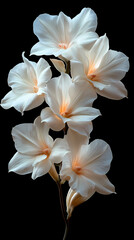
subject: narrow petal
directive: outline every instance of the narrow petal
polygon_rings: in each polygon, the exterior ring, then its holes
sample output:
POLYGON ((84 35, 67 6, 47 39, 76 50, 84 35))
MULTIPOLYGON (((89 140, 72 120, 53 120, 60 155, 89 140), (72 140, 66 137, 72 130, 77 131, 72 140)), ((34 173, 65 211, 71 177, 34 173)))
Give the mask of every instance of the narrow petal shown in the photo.
POLYGON ((60 60, 56 59, 50 59, 56 69, 60 72, 65 72, 66 71, 64 62, 60 60))
POLYGON ((45 145, 49 147, 51 149, 53 146, 53 139, 49 134, 49 128, 48 124, 44 122, 44 123, 41 122, 41 118, 40 116, 36 118, 34 122, 34 124, 36 127, 37 137, 37 141, 41 144, 39 145, 43 147, 45 145))
POLYGON ((94 68, 98 68, 100 64, 102 59, 107 52, 109 48, 109 42, 107 37, 106 36, 106 35, 103 36, 97 39, 95 43, 89 52, 89 70, 90 68, 90 67, 94 66, 94 68))
POLYGON ((12 158, 9 163, 8 165, 9 171, 10 172, 14 172, 21 175, 27 174, 31 173, 33 169, 32 165, 34 161, 34 157, 33 156, 25 155, 21 154, 17 152, 12 158))
POLYGON ((49 107, 47 107, 41 111, 41 118, 42 122, 46 122, 49 126, 49 127, 55 131, 59 131, 63 129, 65 125, 61 118, 59 118, 56 114, 55 115, 49 107))
POLYGON ((36 75, 37 73, 38 84, 39 88, 45 89, 46 87, 46 83, 50 80, 52 76, 52 72, 51 71, 50 66, 46 60, 42 58, 40 58, 36 66, 36 75))

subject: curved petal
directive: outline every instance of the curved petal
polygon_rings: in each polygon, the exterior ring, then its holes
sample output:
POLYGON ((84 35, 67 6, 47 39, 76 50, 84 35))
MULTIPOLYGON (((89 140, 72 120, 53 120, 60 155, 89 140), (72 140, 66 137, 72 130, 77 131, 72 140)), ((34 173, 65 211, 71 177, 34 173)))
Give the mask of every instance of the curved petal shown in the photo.
POLYGON ((97 16, 94 11, 90 8, 83 8, 79 14, 72 19, 72 22, 71 33, 73 37, 77 37, 85 32, 94 31, 96 30, 97 24, 97 16))
POLYGON ((54 142, 54 144, 52 150, 52 151, 49 157, 49 161, 53 162, 54 163, 59 163, 63 161, 65 154, 69 153, 68 152, 68 150, 66 148, 66 144, 65 140, 61 139, 56 139, 54 142))
POLYGON ((80 134, 73 130, 69 128, 67 134, 66 136, 65 134, 65 139, 67 142, 69 146, 70 150, 72 153, 72 159, 75 156, 81 147, 83 145, 88 144, 89 138, 86 136, 80 134))
POLYGON ((80 150, 80 155, 79 153, 81 163, 83 167, 83 169, 90 170, 97 174, 103 175, 107 173, 109 171, 111 162, 113 157, 112 154, 110 146, 104 141, 99 139, 96 139, 87 146, 82 146, 80 150))
POLYGON ((95 187, 95 185, 92 180, 90 180, 86 178, 82 175, 79 176, 75 174, 74 173, 71 177, 71 179, 69 181, 69 185, 70 187, 81 195, 85 197, 87 197, 89 195, 90 189, 94 189, 95 187))
POLYGON ((92 132, 93 129, 92 122, 88 122, 90 121, 86 122, 80 121, 78 123, 77 119, 76 121, 72 120, 74 121, 69 121, 68 124, 69 128, 70 128, 78 133, 82 135, 87 136, 89 137, 91 132, 92 132))
POLYGON ((61 118, 59 118, 56 114, 55 115, 49 107, 47 107, 41 111, 41 118, 42 122, 46 122, 52 130, 57 131, 59 131, 63 129, 65 125, 61 118))
POLYGON ((49 171, 51 168, 52 164, 49 160, 45 159, 45 160, 38 163, 34 166, 32 175, 32 179, 34 180, 38 177, 40 177, 44 175, 49 172, 49 171))
POLYGON ((33 124, 24 123, 16 126, 12 129, 12 136, 15 143, 15 146, 18 152, 23 154, 33 156, 39 154, 40 154, 40 146, 38 142, 37 141, 37 135, 36 126, 33 124))
POLYGON ((33 169, 32 165, 34 161, 34 157, 33 156, 25 155, 21 154, 17 152, 12 158, 9 163, 8 166, 9 172, 14 172, 21 175, 27 174, 31 173, 33 169))
POLYGON ((47 146, 51 149, 53 146, 53 139, 49 134, 49 128, 48 124, 44 122, 44 123, 41 122, 41 118, 40 116, 35 119, 34 124, 36 126, 37 138, 38 143, 39 141, 40 147, 42 146, 43 148, 45 144, 47 146))
POLYGON ((127 90, 124 85, 121 81, 116 81, 116 80, 114 81, 110 81, 112 82, 108 85, 107 85, 101 90, 97 88, 96 87, 96 92, 100 95, 106 97, 110 99, 116 100, 120 100, 121 99, 127 97, 128 93, 127 90))
POLYGON ((96 70, 99 66, 102 60, 102 59, 107 52, 109 48, 109 42, 107 37, 106 36, 106 35, 103 36, 97 39, 93 46, 89 52, 88 54, 89 60, 89 69, 93 67, 93 65, 96 70))

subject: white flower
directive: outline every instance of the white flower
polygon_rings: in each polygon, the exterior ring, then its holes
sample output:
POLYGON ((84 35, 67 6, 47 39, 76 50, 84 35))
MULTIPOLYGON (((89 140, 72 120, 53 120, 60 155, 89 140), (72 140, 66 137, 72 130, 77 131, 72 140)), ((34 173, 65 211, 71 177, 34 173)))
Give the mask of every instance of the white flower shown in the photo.
POLYGON ((102 194, 108 194, 116 192, 115 191, 114 187, 110 182, 105 174, 107 173, 110 167, 110 164, 112 160, 112 153, 110 148, 108 144, 102 140, 97 139, 92 142, 88 145, 88 138, 77 133, 69 129, 69 130, 65 138, 68 144, 68 148, 70 149, 70 153, 68 152, 64 157, 62 163, 62 167, 60 172, 60 176, 63 182, 68 179, 69 183, 69 187, 84 197, 88 197, 91 192, 96 191, 102 194))
POLYGON ((112 51, 114 50, 109 50, 109 43, 108 39, 105 35, 97 39, 92 48, 89 50, 84 51, 82 48, 78 50, 73 52, 75 60, 72 60, 71 67, 72 76, 74 80, 75 81, 81 80, 85 79, 85 80, 89 81, 94 88, 97 93, 105 97, 112 99, 117 99, 115 100, 121 99, 127 96, 127 91, 125 87, 121 81, 120 81, 125 75, 129 68, 129 64, 128 57, 124 54, 122 52, 112 51))
POLYGON ((66 204, 67 212, 68 216, 66 217, 70 218, 75 207, 76 207, 89 199, 95 192, 94 188, 90 189, 90 191, 86 197, 82 196, 78 193, 70 188, 68 191, 66 199, 66 204))
POLYGON ((45 98, 46 88, 46 84, 50 79, 52 74, 50 68, 49 64, 42 58, 41 57, 37 64, 34 62, 29 61, 28 59, 24 57, 24 53, 23 52, 22 57, 24 62, 16 65, 13 69, 10 70, 8 77, 8 84, 12 89, 12 90, 8 92, 2 100, 1 102, 1 106, 6 109, 13 107, 17 110, 23 114, 24 111, 30 110, 42 104, 45 98))
POLYGON ((40 117, 38 117, 33 124, 28 123, 17 125, 17 126, 13 128, 12 133, 13 138, 17 152, 10 161, 9 164, 9 170, 22 175, 30 173, 32 173, 32 178, 35 179, 49 172, 52 177, 57 181, 58 181, 58 175, 55 168, 54 163, 60 163, 62 160, 62 156, 63 158, 65 153, 66 155, 67 150, 62 147, 64 140, 60 139, 56 139, 54 142, 52 138, 48 133, 49 129, 48 124, 42 123, 40 117))
POLYGON ((31 50, 31 54, 40 55, 53 55, 58 56, 62 55, 63 57, 68 58, 69 55, 72 55, 72 50, 75 46, 80 45, 84 47, 89 48, 91 44, 92 43, 96 40, 98 36, 94 31, 96 30, 97 24, 97 19, 96 15, 92 9, 88 8, 84 8, 79 14, 72 19, 64 14, 63 12, 60 12, 58 16, 54 15, 55 16, 52 16, 48 14, 42 14, 38 16, 34 22, 33 27, 34 32, 37 37, 38 37, 39 41, 37 44, 35 44, 31 50))
POLYGON ((74 83, 68 74, 62 72, 60 77, 58 77, 51 79, 52 80, 47 83, 47 90, 46 101, 50 107, 51 108, 48 107, 42 110, 41 114, 41 118, 43 122, 47 122, 50 128, 56 131, 62 130, 65 126, 66 122, 70 128, 73 129, 81 134, 88 135, 89 135, 92 129, 92 126, 91 121, 100 115, 100 111, 97 109, 91 107, 94 100, 95 100, 96 96, 96 95, 92 90, 90 85, 84 81, 79 83, 74 83))

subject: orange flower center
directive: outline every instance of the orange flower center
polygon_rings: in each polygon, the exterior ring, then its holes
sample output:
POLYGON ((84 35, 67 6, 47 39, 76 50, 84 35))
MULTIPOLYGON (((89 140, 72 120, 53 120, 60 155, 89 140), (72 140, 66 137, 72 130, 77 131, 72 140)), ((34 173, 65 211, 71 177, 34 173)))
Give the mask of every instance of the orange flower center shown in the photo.
POLYGON ((94 64, 93 64, 89 67, 88 71, 87 76, 90 80, 94 81, 96 76, 94 73, 96 69, 94 64))
POLYGON ((60 110, 59 111, 61 116, 66 117, 66 118, 71 117, 71 111, 72 113, 71 109, 68 109, 68 107, 69 103, 64 101, 63 102, 60 107, 60 110))
POLYGON ((69 45, 66 43, 59 43, 59 48, 63 49, 67 49, 69 45))
POLYGON ((46 160, 48 158, 51 152, 50 148, 49 147, 45 145, 43 150, 42 151, 42 155, 44 155, 44 153, 47 157, 46 160))
POLYGON ((38 87, 38 83, 37 79, 34 79, 34 85, 33 89, 34 93, 37 93, 39 89, 38 87))
POLYGON ((78 163, 78 159, 75 159, 72 163, 72 169, 77 175, 81 175, 82 173, 82 168, 79 162, 78 163))

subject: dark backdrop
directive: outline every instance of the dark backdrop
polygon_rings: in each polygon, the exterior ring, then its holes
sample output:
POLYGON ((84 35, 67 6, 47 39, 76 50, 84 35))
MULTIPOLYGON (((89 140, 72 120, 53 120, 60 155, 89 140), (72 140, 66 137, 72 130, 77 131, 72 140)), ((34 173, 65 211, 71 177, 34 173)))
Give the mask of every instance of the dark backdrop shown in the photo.
MULTIPOLYGON (((133 156, 130 152, 133 145, 133 105, 134 101, 133 96, 133 79, 134 75, 133 66, 133 14, 131 1, 106 1, 108 2, 94 0, 88 1, 84 0, 79 2, 70 1, 32 1, 34 2, 15 1, 11 4, 3 3, 1 10, 1 83, 0 98, 3 98, 5 94, 10 90, 7 84, 7 76, 10 69, 14 66, 22 61, 21 55, 24 50, 27 58, 36 61, 40 58, 33 56, 29 58, 30 48, 37 42, 37 38, 33 33, 32 25, 35 18, 42 13, 57 14, 61 11, 72 17, 79 13, 83 7, 91 7, 96 13, 98 17, 98 23, 97 32, 100 36, 106 33, 110 40, 110 48, 116 50, 124 52, 130 59, 131 68, 129 72, 123 80, 123 82, 128 90, 129 98, 118 101, 114 101, 99 97, 95 104, 101 111, 102 116, 93 121, 94 129, 91 135, 91 139, 100 138, 108 142, 112 148, 113 154, 113 161, 108 176, 111 182, 115 185, 117 194, 114 194, 106 196, 95 193, 91 199, 74 210, 71 225, 71 233, 70 240, 79 239, 98 239, 120 238, 126 234, 128 240, 131 230, 130 221, 133 217, 133 209, 131 203, 133 191, 132 178, 133 170, 133 156)), ((7 164, 15 152, 14 144, 11 137, 11 131, 12 127, 18 124, 26 122, 32 122, 40 113, 42 106, 24 113, 24 117, 13 108, 8 110, 0 109, 1 131, 1 205, 2 218, 1 221, 5 233, 12 238, 19 239, 31 239, 34 237, 38 239, 62 239, 64 227, 60 210, 57 187, 48 174, 33 181, 29 175, 21 176, 14 173, 7 173, 7 164)), ((63 187, 64 195, 68 188, 67 184, 63 187)), ((52 67, 53 76, 59 75, 52 67)), ((44 58, 49 61, 49 56, 44 58)))

